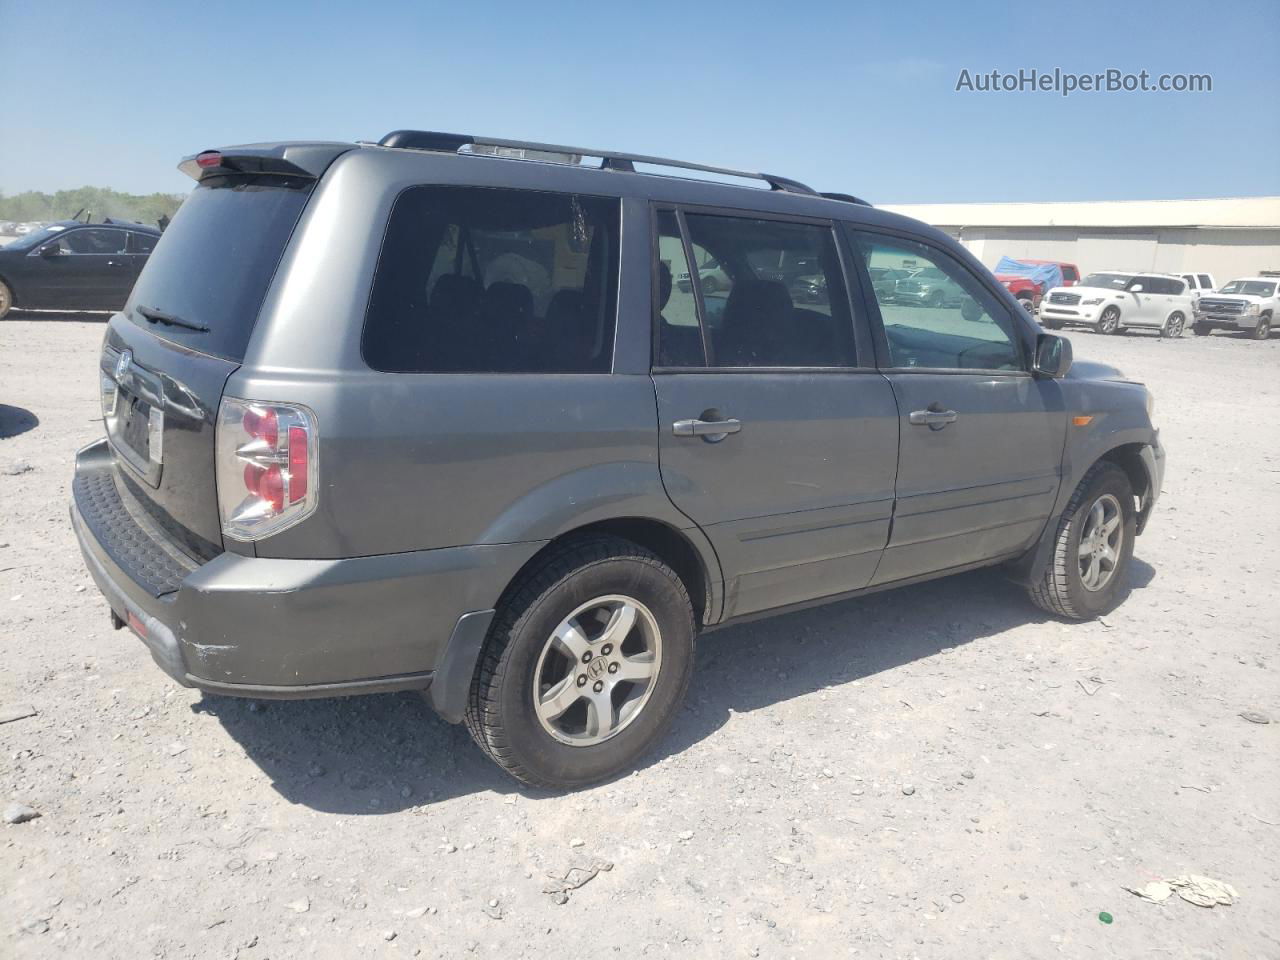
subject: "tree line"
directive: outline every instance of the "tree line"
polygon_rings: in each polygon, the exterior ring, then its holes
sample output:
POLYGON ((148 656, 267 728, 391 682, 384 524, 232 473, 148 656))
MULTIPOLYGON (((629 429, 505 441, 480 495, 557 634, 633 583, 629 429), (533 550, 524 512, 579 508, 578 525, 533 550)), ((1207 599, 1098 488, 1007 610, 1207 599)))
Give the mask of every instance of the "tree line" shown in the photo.
POLYGON ((0 194, 0 220, 24 221, 53 221, 71 218, 82 210, 88 210, 94 223, 108 217, 154 224, 163 216, 172 217, 184 199, 180 194, 157 193, 138 195, 125 193, 108 188, 87 187, 50 193, 31 191, 10 195, 0 194))

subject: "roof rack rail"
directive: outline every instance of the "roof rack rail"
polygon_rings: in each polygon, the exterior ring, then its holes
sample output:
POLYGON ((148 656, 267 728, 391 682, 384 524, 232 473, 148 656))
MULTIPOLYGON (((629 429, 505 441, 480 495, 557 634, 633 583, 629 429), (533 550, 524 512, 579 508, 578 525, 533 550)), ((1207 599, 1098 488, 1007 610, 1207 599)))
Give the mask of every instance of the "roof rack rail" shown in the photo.
POLYGON ((579 156, 601 157, 601 169, 635 173, 635 162, 742 178, 764 180, 774 191, 817 196, 817 192, 803 183, 784 177, 652 156, 589 148, 429 131, 397 130, 388 134, 378 141, 378 146, 455 153, 468 146, 485 146, 579 156))
POLYGON ((837 192, 822 192, 821 196, 828 199, 851 203, 870 207, 872 204, 865 200, 849 194, 837 192))

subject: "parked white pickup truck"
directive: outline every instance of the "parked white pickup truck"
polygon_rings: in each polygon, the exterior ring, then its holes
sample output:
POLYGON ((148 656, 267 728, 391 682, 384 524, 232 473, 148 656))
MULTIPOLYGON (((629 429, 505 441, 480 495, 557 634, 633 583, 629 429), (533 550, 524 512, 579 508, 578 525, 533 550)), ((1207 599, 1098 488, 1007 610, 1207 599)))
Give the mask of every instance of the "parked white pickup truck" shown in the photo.
POLYGON ((1215 329, 1249 332, 1256 340, 1266 340, 1269 336, 1279 307, 1277 292, 1280 281, 1274 277, 1247 277, 1233 280, 1220 288, 1212 295, 1200 297, 1192 330, 1196 336, 1207 336, 1215 329))
POLYGON ((1188 286, 1188 293, 1195 299, 1208 295, 1212 295, 1217 287, 1211 274, 1203 273, 1189 273, 1180 275, 1188 286))

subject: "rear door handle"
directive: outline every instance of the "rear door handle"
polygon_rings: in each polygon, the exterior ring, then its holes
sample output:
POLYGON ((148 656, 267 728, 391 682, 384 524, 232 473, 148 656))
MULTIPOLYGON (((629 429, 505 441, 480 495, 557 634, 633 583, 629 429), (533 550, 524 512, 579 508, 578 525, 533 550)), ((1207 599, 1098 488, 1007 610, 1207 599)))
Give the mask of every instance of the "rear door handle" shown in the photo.
POLYGON ((935 404, 928 409, 914 411, 909 414, 909 424, 927 426, 934 430, 941 430, 958 419, 958 414, 953 410, 938 409, 939 405, 935 404))
POLYGON ((674 435, 684 437, 701 437, 714 441, 721 439, 729 435, 738 433, 742 428, 741 422, 736 419, 728 419, 712 421, 707 421, 699 419, 677 420, 672 425, 674 435))

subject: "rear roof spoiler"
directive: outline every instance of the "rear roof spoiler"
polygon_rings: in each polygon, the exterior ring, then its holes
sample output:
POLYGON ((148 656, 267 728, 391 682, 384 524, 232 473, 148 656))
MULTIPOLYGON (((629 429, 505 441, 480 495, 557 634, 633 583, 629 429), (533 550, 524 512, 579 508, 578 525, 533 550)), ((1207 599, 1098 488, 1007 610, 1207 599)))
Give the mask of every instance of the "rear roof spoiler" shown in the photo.
POLYGON ((198 181, 205 177, 233 174, 273 175, 316 179, 320 177, 337 156, 354 148, 354 144, 337 142, 287 142, 270 144, 247 144, 207 150, 184 158, 178 165, 179 170, 198 181))

